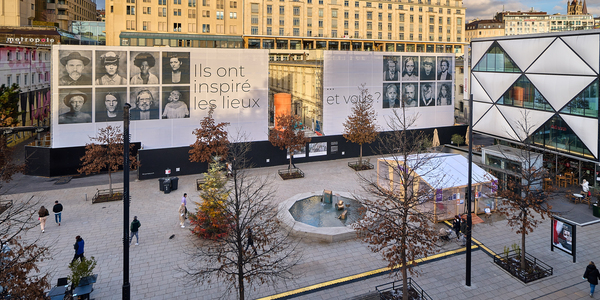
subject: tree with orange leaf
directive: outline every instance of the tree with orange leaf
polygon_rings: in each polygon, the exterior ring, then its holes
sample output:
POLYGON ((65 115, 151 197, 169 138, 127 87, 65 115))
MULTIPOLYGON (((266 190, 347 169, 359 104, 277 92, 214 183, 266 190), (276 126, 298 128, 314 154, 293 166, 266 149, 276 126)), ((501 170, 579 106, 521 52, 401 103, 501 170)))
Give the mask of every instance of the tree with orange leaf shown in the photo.
MULTIPOLYGON (((79 159, 82 161, 82 167, 77 171, 80 173, 84 173, 87 175, 91 173, 97 173, 107 169, 109 180, 109 184, 110 194, 113 195, 112 180, 111 174, 119 170, 119 169, 123 164, 123 135, 119 126, 115 127, 109 125, 104 128, 100 128, 96 137, 89 137, 92 143, 86 144, 86 151, 84 156, 79 159)), ((131 155, 134 145, 130 145, 130 153, 129 157, 131 167, 134 168, 137 164, 135 156, 131 155)))
POLYGON ((290 156, 288 169, 292 169, 292 163, 294 151, 299 151, 312 139, 305 137, 305 136, 303 131, 298 129, 300 122, 300 117, 296 115, 286 114, 282 115, 276 116, 277 122, 277 127, 271 130, 269 134, 269 140, 273 146, 278 147, 283 150, 286 149, 290 156))
POLYGON ((362 170, 363 144, 375 141, 378 135, 377 126, 375 122, 376 120, 376 113, 373 108, 373 97, 371 96, 363 83, 359 88, 361 95, 352 108, 352 113, 343 124, 344 126, 344 138, 354 143, 359 144, 360 148, 360 152, 358 166, 358 170, 362 170))
POLYGON ((213 116, 215 106, 211 105, 207 116, 201 121, 200 128, 195 129, 193 133, 196 137, 196 142, 189 147, 193 148, 189 150, 190 157, 189 158, 191 162, 209 162, 213 157, 217 156, 223 159, 227 158, 229 141, 228 138, 228 133, 224 128, 229 125, 229 123, 223 122, 216 124, 213 116))

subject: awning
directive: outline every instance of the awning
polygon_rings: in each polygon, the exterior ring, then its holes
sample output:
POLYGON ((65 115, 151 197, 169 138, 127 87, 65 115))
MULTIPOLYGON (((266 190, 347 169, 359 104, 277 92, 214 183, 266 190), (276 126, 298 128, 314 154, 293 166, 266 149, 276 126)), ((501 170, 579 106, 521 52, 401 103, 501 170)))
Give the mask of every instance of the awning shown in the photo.
POLYGON ((210 35, 188 34, 157 33, 128 32, 121 32, 119 36, 121 38, 135 38, 158 39, 166 39, 189 40, 193 40, 216 41, 225 41, 242 42, 243 40, 241 36, 210 35))

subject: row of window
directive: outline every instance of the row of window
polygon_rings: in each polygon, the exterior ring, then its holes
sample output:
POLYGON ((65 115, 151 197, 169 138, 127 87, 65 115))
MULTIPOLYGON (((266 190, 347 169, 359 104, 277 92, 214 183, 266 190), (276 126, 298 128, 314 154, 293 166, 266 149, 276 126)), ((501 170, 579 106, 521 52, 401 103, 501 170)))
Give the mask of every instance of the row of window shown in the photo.
POLYGON ((208 48, 242 48, 242 43, 239 41, 206 41, 175 39, 161 39, 129 38, 125 38, 121 39, 121 46, 158 46, 183 47, 208 48))
MULTIPOLYGON (((326 36, 323 29, 319 29, 313 34, 313 29, 309 29, 305 32, 307 37, 330 37, 334 38, 338 37, 342 37, 338 35, 338 30, 333 29, 330 36, 326 36)), ((354 31, 354 35, 351 36, 348 30, 344 30, 343 33, 343 37, 363 38, 371 39, 375 38, 372 31, 368 31, 366 32, 365 36, 360 35, 358 31, 354 31)), ((424 35, 420 34, 416 35, 411 32, 408 36, 408 40, 424 41, 424 35)), ((285 28, 279 28, 277 32, 281 36, 289 36, 289 32, 286 32, 285 28)), ((257 26, 251 26, 251 35, 259 35, 259 31, 257 26)), ((300 36, 300 28, 292 28, 292 36, 300 36)), ((272 27, 266 27, 266 35, 273 35, 275 34, 272 27)), ((427 35, 428 41, 435 41, 435 35, 431 33, 427 35)), ((405 33, 398 33, 398 40, 405 40, 405 33)), ((384 39, 384 36, 382 32, 377 32, 377 39, 384 39)), ((392 32, 387 32, 387 40, 393 40, 392 32)), ((443 41, 443 35, 437 35, 437 41, 443 41)), ((462 36, 458 36, 455 41, 462 42, 462 36)), ((447 35, 446 42, 451 42, 451 37, 447 35)), ((283 26, 284 20, 280 18, 280 26, 283 26)), ((322 21, 319 21, 319 27, 322 27, 322 21)), ((439 33, 442 34, 441 27, 439 33)))
MULTIPOLYGON (((15 51, 9 50, 7 51, 6 52, 6 59, 7 61, 11 61, 16 59, 18 61, 22 60, 29 61, 30 59, 34 61, 36 60, 36 56, 33 51, 15 51)), ((47 52, 37 52, 37 59, 42 62, 42 55, 43 53, 44 60, 48 61, 49 59, 49 53, 47 52)))
MULTIPOLYGON (((21 74, 16 74, 15 76, 15 80, 13 83, 13 74, 8 74, 7 77, 6 82, 7 86, 11 86, 14 83, 18 85, 24 84, 22 85, 26 86, 29 84, 28 81, 28 75, 30 74, 22 74, 23 76, 23 83, 21 83, 21 74)), ((36 77, 38 83, 49 83, 49 72, 44 72, 46 73, 35 73, 31 74, 31 85, 36 84, 36 77)))
POLYGON ((281 49, 304 50, 316 49, 329 50, 356 51, 373 51, 373 50, 389 52, 416 52, 439 53, 459 53, 463 50, 461 45, 443 45, 400 43, 380 43, 352 41, 326 41, 304 40, 270 39, 248 39, 247 49, 281 49))
MULTIPOLYGON (((297 16, 301 16, 301 7, 297 6, 293 6, 293 15, 297 16)), ((259 4, 252 4, 251 9, 251 13, 259 13, 259 4)), ((338 18, 338 9, 331 9, 331 18, 338 18)), ((267 5, 266 10, 267 14, 273 14, 273 5, 267 5)), ((285 6, 279 6, 279 14, 285 14, 285 6)), ((373 16, 373 11, 367 11, 367 18, 372 20, 373 16)), ((318 13, 321 18, 324 14, 324 9, 319 7, 318 13)), ((383 17, 383 12, 378 12, 377 15, 380 21, 383 17)), ((306 12, 308 16, 312 16, 312 10, 310 7, 306 12)), ((426 12, 434 12, 434 8, 430 6, 426 12)), ((345 18, 348 18, 349 14, 349 11, 345 10, 344 13, 345 18)), ((438 14, 443 14, 444 12, 442 8, 438 8, 438 14)), ((392 12, 387 14, 389 20, 391 20, 392 12)), ((447 13, 449 16, 452 12, 451 9, 447 9, 447 13)), ((358 18, 358 11, 355 11, 355 18, 358 18)), ((456 14, 461 14, 461 10, 456 10, 456 14)), ((423 12, 422 7, 419 7, 419 12, 423 12)), ((414 11, 412 6, 409 11, 414 11)))

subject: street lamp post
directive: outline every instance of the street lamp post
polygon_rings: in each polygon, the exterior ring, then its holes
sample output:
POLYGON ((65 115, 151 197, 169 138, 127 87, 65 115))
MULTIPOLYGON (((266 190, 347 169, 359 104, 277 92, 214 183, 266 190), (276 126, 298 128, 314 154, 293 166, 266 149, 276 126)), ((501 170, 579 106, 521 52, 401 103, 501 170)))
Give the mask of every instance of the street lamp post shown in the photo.
POLYGON ((123 147, 123 185, 124 183, 123 192, 123 269, 123 275, 122 298, 124 300, 130 300, 129 264, 129 206, 130 202, 129 191, 129 171, 130 167, 129 156, 129 147, 130 141, 129 132, 130 116, 129 112, 131 107, 129 103, 124 103, 124 118, 123 147))
POLYGON ((473 198, 472 193, 472 149, 473 139, 472 135, 473 125, 473 115, 472 111, 473 107, 473 96, 474 95, 470 94, 469 103, 469 125, 467 134, 469 139, 468 152, 468 178, 467 193, 466 197, 467 201, 467 213, 466 252, 466 285, 471 287, 471 235, 472 227, 471 206, 471 202, 473 198))

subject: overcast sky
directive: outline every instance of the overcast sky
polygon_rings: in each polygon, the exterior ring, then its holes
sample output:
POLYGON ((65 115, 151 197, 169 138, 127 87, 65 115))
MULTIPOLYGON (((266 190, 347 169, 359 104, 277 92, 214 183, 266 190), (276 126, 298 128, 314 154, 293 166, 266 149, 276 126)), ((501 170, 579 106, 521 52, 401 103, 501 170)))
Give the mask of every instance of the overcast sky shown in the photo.
MULTIPOLYGON (((492 19, 495 13, 503 10, 510 11, 528 11, 532 8, 536 11, 544 11, 550 14, 560 13, 566 15, 567 11, 566 0, 552 0, 548 1, 536 0, 464 0, 463 4, 466 8, 467 20, 471 20, 476 18, 483 19, 492 19)), ((587 2, 588 13, 592 14, 596 16, 600 15, 600 3, 586 0, 587 2)), ((101 9, 105 8, 105 0, 96 0, 97 8, 101 9)))

